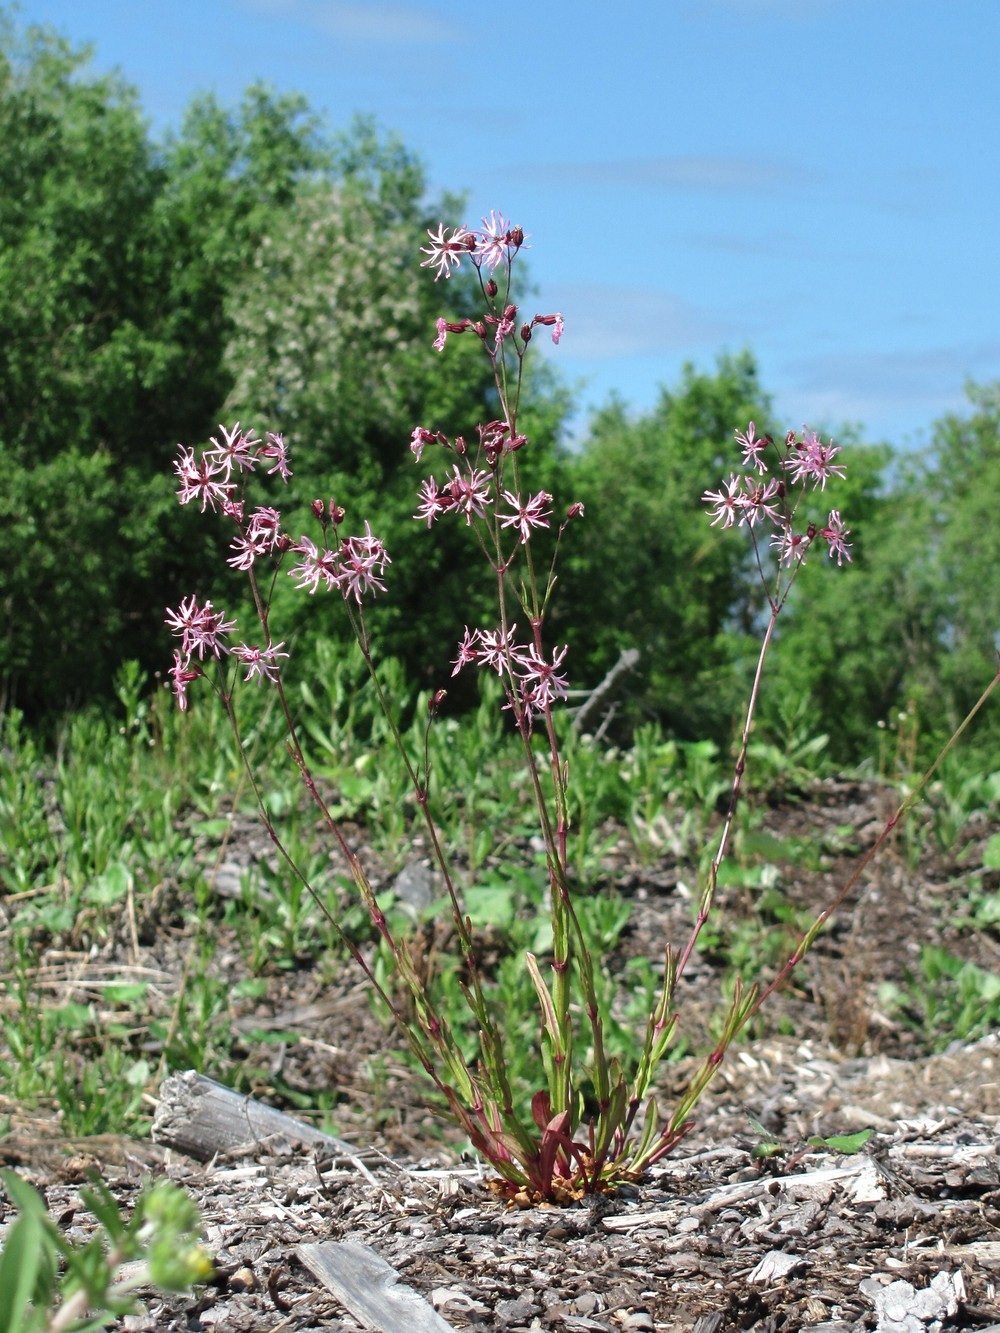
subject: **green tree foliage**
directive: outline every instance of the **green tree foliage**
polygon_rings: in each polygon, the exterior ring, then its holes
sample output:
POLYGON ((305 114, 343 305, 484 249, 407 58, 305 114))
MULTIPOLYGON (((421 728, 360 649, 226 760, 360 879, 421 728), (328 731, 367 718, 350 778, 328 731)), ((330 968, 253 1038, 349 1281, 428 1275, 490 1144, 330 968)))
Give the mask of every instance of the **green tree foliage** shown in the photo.
MULTIPOLYGON (((446 366, 430 346, 441 292, 415 262, 427 216, 420 165, 395 142, 381 143, 369 121, 338 137, 324 133, 303 100, 252 87, 234 112, 207 96, 194 101, 179 131, 160 146, 151 143, 133 91, 119 79, 93 77, 87 55, 42 29, 19 35, 9 23, 0 33, 0 355, 0 439, 7 466, 0 550, 0 679, 5 694, 36 715, 105 693, 122 657, 137 656, 153 667, 166 657, 163 606, 225 577, 226 531, 178 511, 170 469, 178 441, 196 445, 235 415, 258 430, 285 429, 311 493, 296 497, 304 508, 319 486, 342 492, 358 518, 403 520, 404 502, 397 479, 413 424, 423 420, 466 431, 490 413, 485 361, 469 341, 446 366)), ((470 296, 454 281, 446 296, 459 307, 470 296)), ((429 595, 412 577, 402 592, 429 595)))
POLYGON ((0 346, 0 374, 5 388, 0 403, 0 434, 9 457, 46 463, 67 446, 95 442, 120 425, 144 377, 143 311, 147 297, 148 235, 142 225, 157 187, 157 172, 132 91, 115 78, 89 79, 80 76, 86 53, 72 52, 65 43, 35 31, 21 43, 9 38, 0 51, 0 314, 5 335, 0 346))
POLYGON ((963 714, 994 672, 1000 641, 1000 525, 997 521, 997 496, 1000 491, 1000 380, 984 386, 968 385, 967 392, 972 409, 967 417, 952 413, 937 423, 932 440, 931 464, 927 479, 928 504, 937 519, 936 553, 942 587, 945 629, 940 675, 945 726, 963 714))

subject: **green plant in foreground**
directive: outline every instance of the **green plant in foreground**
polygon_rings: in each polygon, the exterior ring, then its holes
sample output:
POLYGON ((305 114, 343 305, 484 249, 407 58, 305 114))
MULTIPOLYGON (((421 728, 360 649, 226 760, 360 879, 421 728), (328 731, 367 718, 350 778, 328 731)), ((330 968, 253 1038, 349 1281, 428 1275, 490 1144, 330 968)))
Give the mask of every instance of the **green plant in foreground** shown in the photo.
MULTIPOLYGON (((935 770, 916 785, 846 884, 803 934, 768 984, 736 982, 712 1029, 715 1041, 668 1116, 662 1115, 655 1089, 657 1070, 678 1034, 678 990, 704 929, 715 912, 720 875, 733 837, 764 668, 779 618, 807 554, 818 545, 840 564, 851 556, 840 511, 812 514, 819 492, 844 475, 837 448, 807 431, 778 443, 749 429, 737 434, 744 470, 703 497, 720 527, 745 529, 769 610, 732 779, 721 781, 714 748, 687 746, 683 771, 704 823, 727 800, 719 841, 702 874, 693 926, 681 948, 662 942, 662 970, 640 1040, 626 1040, 612 1053, 611 988, 599 961, 616 928, 613 911, 595 937, 573 877, 570 834, 588 794, 571 784, 555 714, 567 695, 566 646, 552 645, 545 630, 560 546, 568 527, 583 518, 582 505, 572 504, 561 521, 553 519, 553 496, 527 486, 528 439, 517 430, 523 362, 536 328, 562 334, 560 314, 522 319, 511 299, 512 267, 525 237, 493 213, 478 231, 439 228, 424 251, 439 277, 470 261, 482 286, 483 318, 437 322, 437 348, 456 335, 477 339, 489 359, 502 416, 478 427, 476 443, 417 426, 410 447, 418 464, 427 450, 444 455, 448 470, 442 481, 425 476, 415 517, 428 525, 458 520, 490 567, 496 590, 495 624, 464 631, 451 674, 473 666, 500 683, 502 707, 519 742, 544 878, 547 918, 500 987, 502 995, 533 994, 539 1018, 506 1011, 484 973, 470 909, 479 901, 499 901, 496 882, 463 883, 442 838, 439 810, 452 804, 447 757, 433 739, 444 690, 428 698, 425 714, 404 732, 374 655, 364 607, 388 587, 390 555, 368 524, 346 536, 346 511, 334 498, 314 500, 315 537, 287 533, 278 509, 247 506, 247 483, 259 467, 291 477, 282 437, 227 429, 199 456, 185 447, 176 465, 180 501, 219 511, 235 530, 230 564, 248 575, 260 641, 239 641, 236 624, 209 602, 187 597, 166 619, 180 641, 170 676, 182 711, 192 682, 205 677, 221 701, 243 752, 246 771, 271 840, 323 909, 325 903, 277 822, 244 745, 236 702, 239 677, 271 688, 286 722, 288 751, 342 858, 382 945, 379 965, 330 919, 459 1125, 499 1175, 509 1198, 566 1201, 637 1179, 689 1132, 695 1107, 734 1039, 791 973, 935 770), (395 923, 348 840, 338 811, 321 790, 281 673, 287 646, 271 632, 272 595, 288 558, 297 561, 286 572, 307 593, 339 592, 411 793, 415 817, 433 857, 453 935, 452 969, 439 973, 395 923), (525 1050, 539 1028, 544 1081, 520 1097, 525 1050), (455 1022, 456 992, 464 1000, 465 1022, 455 1022)), ((360 755, 350 765, 372 781, 357 793, 378 819, 387 802, 401 804, 399 787, 381 789, 360 755)), ((334 737, 326 749, 343 770, 345 760, 334 737)), ((309 726, 308 742, 323 749, 323 730, 309 726)), ((656 811, 645 812, 644 826, 656 828, 656 811)))
POLYGON ((92 1239, 74 1245, 59 1230, 36 1191, 12 1171, 2 1170, 0 1181, 16 1212, 0 1252, 0 1333, 66 1333, 103 1327, 109 1319, 133 1311, 136 1289, 151 1283, 165 1290, 182 1291, 211 1277, 212 1267, 198 1240, 199 1220, 191 1198, 173 1182, 161 1181, 140 1193, 131 1218, 125 1221, 114 1198, 100 1181, 81 1192, 82 1201, 99 1222, 92 1239), (120 1272, 126 1263, 131 1266, 127 1278, 120 1272))

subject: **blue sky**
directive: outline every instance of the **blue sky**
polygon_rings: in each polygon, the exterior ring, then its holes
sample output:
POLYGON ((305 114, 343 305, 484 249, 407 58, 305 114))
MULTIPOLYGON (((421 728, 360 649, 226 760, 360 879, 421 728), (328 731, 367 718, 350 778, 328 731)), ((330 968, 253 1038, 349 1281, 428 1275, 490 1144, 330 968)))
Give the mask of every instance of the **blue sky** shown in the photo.
POLYGON ((582 381, 581 415, 616 391, 635 409, 649 408, 687 360, 710 370, 719 352, 751 348, 784 427, 864 425, 866 437, 919 445, 935 417, 964 406, 964 382, 1000 378, 1000 320, 996 274, 1000 196, 1000 5, 991 0, 553 0, 486 6, 463 0, 169 0, 23 0, 20 20, 50 23, 75 42, 92 42, 99 71, 116 66, 136 87, 155 131, 177 123, 192 94, 210 89, 229 104, 258 77, 281 91, 299 91, 338 128, 362 111, 401 135, 427 166, 431 188, 467 192, 467 224, 496 207, 528 230, 539 310, 562 310, 567 330, 556 356, 570 382, 582 381))

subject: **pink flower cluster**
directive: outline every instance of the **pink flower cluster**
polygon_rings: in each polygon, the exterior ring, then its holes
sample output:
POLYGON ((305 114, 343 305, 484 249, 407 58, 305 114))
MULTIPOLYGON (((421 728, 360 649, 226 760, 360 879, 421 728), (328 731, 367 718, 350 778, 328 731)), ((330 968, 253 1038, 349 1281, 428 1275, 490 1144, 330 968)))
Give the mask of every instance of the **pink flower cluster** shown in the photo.
MULTIPOLYGON (((258 507, 245 519, 239 480, 254 471, 258 463, 271 462, 268 473, 278 473, 286 484, 291 475, 282 436, 270 433, 261 442, 252 431, 243 432, 238 424, 230 430, 220 426, 221 442, 213 437, 210 446, 197 459, 193 450, 181 446, 175 469, 181 483, 178 496, 181 505, 200 499, 202 509, 217 509, 238 528, 228 565, 251 574, 258 559, 268 557, 279 563, 290 549, 303 558, 288 573, 303 588, 315 593, 320 583, 361 604, 366 595, 386 590, 382 577, 390 559, 381 541, 374 534, 366 521, 364 535, 341 538, 332 549, 324 540, 331 524, 335 536, 345 513, 337 506, 317 501, 312 508, 323 527, 324 545, 320 548, 304 534, 297 544, 281 530, 281 513, 272 507, 258 507)), ((223 637, 236 629, 236 621, 229 621, 207 601, 201 607, 194 596, 183 600, 177 610, 167 609, 166 623, 181 639, 170 673, 179 708, 187 708, 187 684, 205 673, 201 665, 207 653, 219 660, 226 652, 247 667, 244 680, 277 681, 278 660, 288 657, 283 642, 262 647, 243 643, 227 645, 223 637)))
POLYGON ((509 224, 502 214, 492 209, 488 218, 482 218, 482 229, 472 230, 462 225, 450 229, 439 223, 436 233, 428 229, 429 245, 421 248, 421 252, 429 257, 420 262, 422 267, 436 267, 435 281, 441 277, 449 278, 453 269, 457 269, 463 257, 468 257, 477 269, 484 269, 491 275, 501 263, 508 263, 524 244, 527 237, 519 226, 509 224))
MULTIPOLYGON (((473 517, 484 519, 495 500, 492 480, 489 473, 470 467, 464 475, 456 463, 449 478, 440 489, 433 475, 425 480, 420 485, 420 504, 414 518, 426 520, 428 527, 445 512, 457 512, 465 515, 466 525, 470 526, 473 517)), ((499 514, 500 527, 505 528, 517 527, 521 543, 529 542, 533 529, 550 527, 552 495, 542 490, 524 501, 519 494, 504 489, 502 497, 510 512, 499 514)))
POLYGON ((524 246, 525 235, 520 227, 510 225, 501 213, 492 210, 479 229, 468 229, 463 225, 451 229, 440 223, 436 231, 428 229, 429 245, 421 248, 421 253, 426 255, 420 266, 436 268, 435 281, 442 276, 448 279, 464 258, 468 258, 482 278, 484 271, 491 276, 482 285, 492 307, 478 320, 450 321, 442 317, 436 321, 435 349, 443 350, 448 335, 473 331, 495 357, 505 339, 519 331, 522 347, 530 341, 534 328, 541 326, 551 328, 553 344, 558 345, 565 329, 562 313, 535 314, 530 321, 522 321, 518 330, 518 306, 506 303, 501 309, 492 305, 500 290, 492 276, 500 265, 509 270, 515 255, 524 246))
POLYGON ((277 472, 286 483, 292 475, 287 463, 285 447, 281 435, 268 432, 263 442, 256 438, 253 431, 243 433, 238 422, 230 432, 221 426, 222 443, 211 437, 211 447, 203 452, 199 461, 195 459, 194 451, 180 446, 180 457, 174 465, 182 486, 178 493, 179 502, 183 505, 200 498, 202 513, 207 506, 215 510, 217 505, 227 514, 235 503, 237 487, 232 474, 253 473, 258 462, 275 460, 267 472, 277 472))
POLYGON ((287 658, 288 654, 282 651, 283 643, 261 647, 241 643, 231 647, 223 641, 223 636, 236 629, 236 621, 227 621, 223 612, 216 611, 207 599, 200 607, 194 595, 182 601, 176 611, 168 608, 166 622, 173 632, 181 636, 181 648, 173 653, 173 664, 169 671, 175 696, 180 710, 187 709, 187 685, 204 674, 201 663, 207 653, 219 660, 224 653, 229 653, 247 666, 246 682, 258 677, 258 683, 264 680, 275 681, 279 658, 287 658), (196 654, 198 663, 192 661, 196 654))
POLYGON ((838 510, 831 510, 826 525, 808 524, 803 531, 795 531, 793 524, 795 507, 789 503, 789 488, 824 489, 829 478, 845 476, 844 467, 833 461, 841 450, 831 442, 824 445, 815 433, 804 427, 801 439, 791 432, 786 436, 783 449, 776 447, 772 436, 757 436, 754 423, 750 422, 748 431, 735 433, 742 450, 743 466, 753 470, 749 475, 731 474, 720 490, 705 492, 702 498, 712 511, 712 525, 754 527, 763 520, 772 526, 771 544, 778 552, 780 562, 791 567, 801 563, 816 536, 827 542, 829 555, 836 558, 838 565, 851 560, 848 534, 838 510), (769 471, 765 455, 773 451, 780 475, 767 477, 769 471))
MULTIPOLYGON (((441 484, 432 476, 422 482, 419 490, 420 504, 414 518, 426 521, 428 527, 444 513, 463 514, 468 527, 474 518, 485 519, 490 511, 496 512, 502 529, 517 528, 521 544, 530 541, 533 530, 550 526, 552 495, 544 490, 523 500, 520 493, 498 487, 494 475, 501 457, 517 451, 526 443, 525 437, 512 433, 506 423, 495 421, 478 428, 480 447, 488 465, 486 470, 459 462, 452 465, 450 476, 441 484), (500 511, 499 500, 507 506, 507 512, 500 511)), ((465 441, 459 436, 451 444, 444 434, 417 427, 411 435, 411 451, 419 462, 427 445, 438 444, 464 458, 467 451, 465 441)))
POLYGON ((298 580, 297 586, 313 595, 321 583, 329 590, 337 588, 345 598, 352 597, 360 606, 366 594, 386 590, 382 578, 386 567, 391 561, 382 542, 372 534, 370 526, 366 520, 364 535, 344 538, 335 550, 327 546, 320 548, 304 534, 291 549, 303 558, 289 573, 291 577, 298 580))
MULTIPOLYGON (((436 336, 432 345, 438 351, 444 350, 448 333, 459 334, 471 329, 486 345, 491 329, 495 331, 492 352, 496 353, 504 339, 515 331, 518 306, 509 305, 501 317, 486 313, 480 321, 467 318, 458 321, 449 321, 440 316, 436 322, 436 336)), ((552 327, 552 342, 558 346, 564 330, 563 315, 558 314, 535 315, 530 322, 522 323, 519 332, 523 344, 529 342, 535 326, 552 327)))
POLYGON ((506 632, 501 629, 471 631, 466 625, 463 637, 458 646, 458 655, 453 664, 453 677, 468 663, 496 671, 501 678, 507 677, 508 708, 514 708, 519 719, 524 719, 529 727, 535 715, 545 712, 558 700, 567 698, 568 680, 560 671, 568 649, 564 646, 554 651, 552 661, 548 662, 535 644, 521 646, 514 643, 515 623, 506 632))

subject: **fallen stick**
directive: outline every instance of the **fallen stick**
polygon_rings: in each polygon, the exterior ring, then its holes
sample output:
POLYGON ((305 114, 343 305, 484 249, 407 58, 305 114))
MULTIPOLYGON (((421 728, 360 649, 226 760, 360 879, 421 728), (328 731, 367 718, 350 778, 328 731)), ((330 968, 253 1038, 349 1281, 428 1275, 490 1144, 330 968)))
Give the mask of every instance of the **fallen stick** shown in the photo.
POLYGON ((154 1141, 172 1147, 199 1161, 207 1161, 218 1155, 233 1156, 242 1151, 250 1154, 289 1155, 302 1147, 320 1150, 323 1155, 349 1159, 363 1174, 368 1174, 351 1145, 312 1126, 193 1071, 170 1075, 162 1084, 151 1132, 154 1141))

